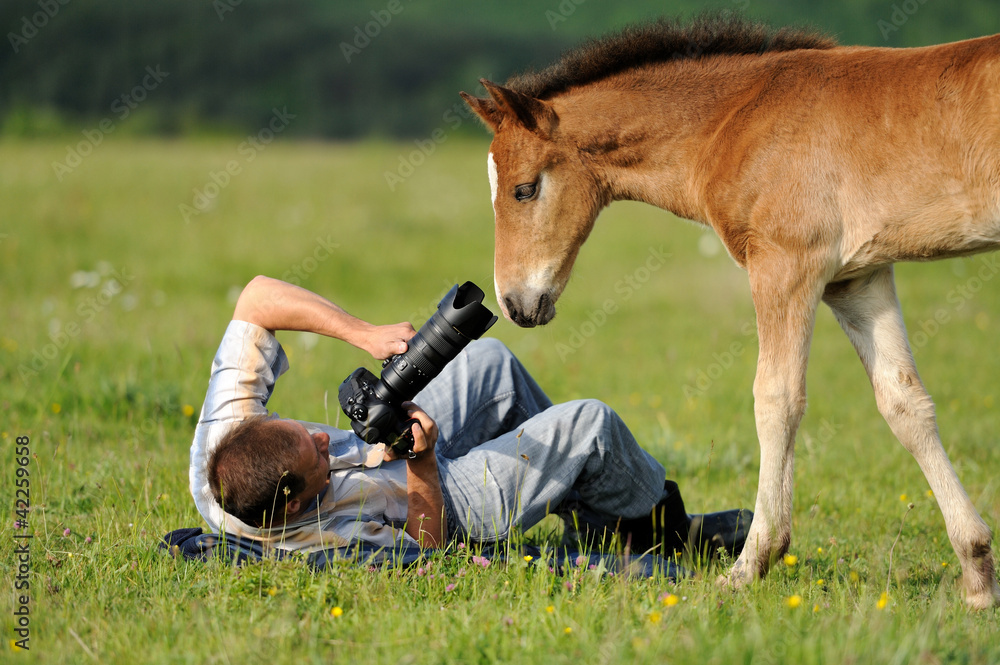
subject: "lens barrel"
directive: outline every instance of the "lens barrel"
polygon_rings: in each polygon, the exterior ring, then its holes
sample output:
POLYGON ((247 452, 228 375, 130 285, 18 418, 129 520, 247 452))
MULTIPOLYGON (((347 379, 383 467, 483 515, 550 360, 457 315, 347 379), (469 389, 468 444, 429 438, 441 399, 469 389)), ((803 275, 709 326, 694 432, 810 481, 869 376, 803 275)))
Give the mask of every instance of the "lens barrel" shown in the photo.
MULTIPOLYGON (((339 392, 342 410, 351 418, 354 431, 370 444, 380 441, 396 445, 395 441, 389 441, 389 433, 394 433, 395 437, 406 434, 407 415, 400 410, 401 403, 410 400, 434 378, 473 340, 477 339, 498 320, 482 303, 484 292, 470 280, 460 286, 455 285, 440 302, 437 310, 408 343, 407 352, 386 359, 379 381, 372 381, 374 375, 360 368, 343 383, 339 392)), ((412 448, 412 439, 407 443, 412 448)))

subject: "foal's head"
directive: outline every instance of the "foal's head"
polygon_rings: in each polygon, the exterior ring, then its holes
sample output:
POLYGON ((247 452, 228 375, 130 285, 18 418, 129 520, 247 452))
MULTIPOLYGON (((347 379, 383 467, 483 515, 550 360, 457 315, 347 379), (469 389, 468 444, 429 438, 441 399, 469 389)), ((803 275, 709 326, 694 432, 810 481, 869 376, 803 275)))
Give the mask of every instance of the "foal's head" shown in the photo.
POLYGON ((520 326, 527 327, 548 323, 555 314, 555 303, 566 284, 579 249, 589 234, 599 211, 606 204, 597 180, 584 162, 578 149, 560 133, 560 119, 551 102, 533 98, 484 80, 483 84, 489 93, 489 98, 478 98, 462 93, 464 99, 494 133, 488 160, 488 167, 495 218, 495 286, 498 302, 506 318, 520 326))

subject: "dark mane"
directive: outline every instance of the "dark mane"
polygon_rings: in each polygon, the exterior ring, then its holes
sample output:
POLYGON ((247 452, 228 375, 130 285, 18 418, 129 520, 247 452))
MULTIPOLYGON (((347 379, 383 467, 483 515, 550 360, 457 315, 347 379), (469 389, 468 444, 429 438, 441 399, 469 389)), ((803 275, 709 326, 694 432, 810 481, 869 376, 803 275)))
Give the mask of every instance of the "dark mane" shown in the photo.
POLYGON ((559 61, 539 72, 529 72, 512 77, 504 85, 522 94, 541 99, 549 98, 574 86, 589 83, 638 66, 677 59, 697 59, 714 55, 756 54, 804 49, 828 49, 837 46, 836 40, 811 30, 787 28, 778 29, 737 16, 721 14, 706 14, 683 23, 678 19, 660 19, 654 22, 630 26, 618 33, 590 41, 565 53, 559 61))

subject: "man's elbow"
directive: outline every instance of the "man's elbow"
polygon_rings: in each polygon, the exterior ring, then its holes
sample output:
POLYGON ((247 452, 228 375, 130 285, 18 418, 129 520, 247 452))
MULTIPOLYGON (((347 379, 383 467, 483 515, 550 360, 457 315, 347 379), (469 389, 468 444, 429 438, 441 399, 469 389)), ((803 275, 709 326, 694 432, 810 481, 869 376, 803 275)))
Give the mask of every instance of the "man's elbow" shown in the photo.
POLYGON ((278 280, 261 274, 256 276, 247 283, 243 290, 242 294, 254 294, 266 289, 278 280))
POLYGON ((262 294, 265 293, 275 280, 272 278, 262 275, 257 275, 246 284, 241 293, 234 309, 233 319, 246 321, 256 323, 255 316, 258 308, 258 304, 262 299, 262 294))

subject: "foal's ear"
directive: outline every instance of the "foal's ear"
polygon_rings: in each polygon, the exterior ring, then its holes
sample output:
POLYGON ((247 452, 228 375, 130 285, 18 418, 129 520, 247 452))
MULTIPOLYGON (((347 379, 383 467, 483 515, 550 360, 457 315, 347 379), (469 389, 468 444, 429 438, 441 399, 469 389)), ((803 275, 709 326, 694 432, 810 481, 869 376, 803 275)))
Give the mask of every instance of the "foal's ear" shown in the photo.
POLYGON ((495 133, 499 126, 502 116, 496 105, 492 99, 486 98, 486 99, 474 97, 465 92, 460 92, 460 94, 467 104, 479 117, 490 130, 495 133))
POLYGON ((490 95, 495 105, 502 117, 507 117, 517 122, 526 129, 546 139, 550 139, 558 123, 558 117, 549 103, 498 85, 485 79, 481 79, 482 84, 490 95))

